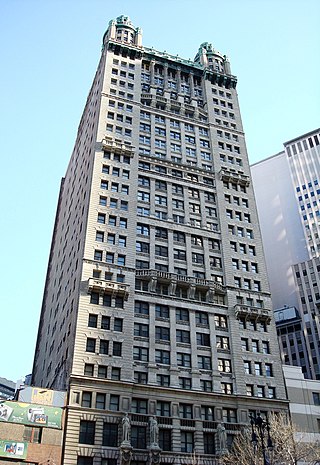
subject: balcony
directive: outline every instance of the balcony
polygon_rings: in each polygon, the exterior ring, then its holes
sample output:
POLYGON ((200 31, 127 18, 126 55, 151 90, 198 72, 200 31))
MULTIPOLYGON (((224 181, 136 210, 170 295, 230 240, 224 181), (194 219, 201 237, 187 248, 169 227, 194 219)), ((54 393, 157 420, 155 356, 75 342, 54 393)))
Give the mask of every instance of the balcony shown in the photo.
POLYGON ((220 173, 220 179, 223 181, 230 182, 241 185, 246 186, 246 187, 250 185, 250 180, 249 176, 244 174, 244 173, 231 169, 227 168, 221 168, 220 173))
POLYGON ((115 153, 119 153, 132 157, 134 156, 134 147, 114 140, 106 137, 102 141, 102 149, 105 150, 109 150, 115 153))
POLYGON ((226 295, 225 287, 214 281, 166 272, 151 269, 143 270, 136 270, 136 276, 149 281, 149 292, 155 292, 158 283, 165 283, 170 286, 168 295, 176 296, 177 285, 187 287, 188 299, 194 299, 196 290, 200 290, 206 292, 206 302, 214 302, 214 294, 226 295))
POLYGON ((89 292, 97 292, 101 294, 110 294, 114 295, 123 296, 127 300, 129 293, 129 285, 127 284, 109 281, 103 280, 101 279, 89 278, 88 284, 88 288, 89 292))
POLYGON ((251 317, 262 320, 266 320, 269 321, 271 317, 270 316, 271 312, 270 310, 257 307, 253 307, 244 305, 235 305, 235 311, 236 317, 251 317))

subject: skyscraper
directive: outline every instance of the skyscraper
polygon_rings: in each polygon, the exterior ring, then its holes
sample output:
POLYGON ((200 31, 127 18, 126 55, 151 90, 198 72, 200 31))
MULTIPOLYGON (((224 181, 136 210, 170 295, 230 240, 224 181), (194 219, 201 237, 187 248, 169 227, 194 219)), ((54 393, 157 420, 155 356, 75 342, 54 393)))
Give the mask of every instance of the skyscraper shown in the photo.
POLYGON ((239 427, 248 421, 248 411, 278 410, 286 407, 285 394, 265 265, 236 90, 236 78, 231 74, 229 61, 208 43, 202 44, 193 62, 142 46, 142 34, 125 15, 110 23, 104 36, 102 54, 81 120, 73 153, 61 186, 40 320, 33 371, 33 384, 69 390, 65 453, 67 465, 113 464, 117 461, 139 463, 149 460, 171 463, 178 456, 188 461, 193 452, 213 465, 215 455, 223 452, 239 427))
POLYGON ((320 295, 320 260, 319 256, 320 248, 320 130, 318 129, 284 143, 284 151, 252 166, 252 172, 271 288, 274 307, 277 311, 276 318, 283 361, 288 364, 301 366, 305 376, 309 378, 320 379, 319 315, 320 295))

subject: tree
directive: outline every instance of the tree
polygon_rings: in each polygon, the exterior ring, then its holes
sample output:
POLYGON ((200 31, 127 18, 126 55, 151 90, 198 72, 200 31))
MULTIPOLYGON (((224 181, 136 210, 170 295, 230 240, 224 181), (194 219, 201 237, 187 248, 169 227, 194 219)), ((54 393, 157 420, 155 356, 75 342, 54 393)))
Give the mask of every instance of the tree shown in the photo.
MULTIPOLYGON (((273 444, 273 451, 269 455, 270 465, 296 465, 300 464, 315 465, 320 464, 320 442, 306 442, 307 437, 306 434, 298 433, 296 428, 285 413, 271 414, 269 419, 270 429, 270 434, 273 444)), ((232 447, 229 453, 220 458, 221 465, 263 465, 263 458, 260 439, 254 454, 252 442, 251 427, 249 426, 239 433, 234 440, 232 447)))

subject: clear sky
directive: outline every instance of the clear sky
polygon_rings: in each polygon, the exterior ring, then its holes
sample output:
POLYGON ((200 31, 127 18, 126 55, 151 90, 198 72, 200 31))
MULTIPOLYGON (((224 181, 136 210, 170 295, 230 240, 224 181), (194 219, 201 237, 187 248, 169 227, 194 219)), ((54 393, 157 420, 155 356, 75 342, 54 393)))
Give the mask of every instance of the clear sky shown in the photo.
POLYGON ((1 136, 1 198, 2 222, 0 248, 1 268, 1 295, 0 376, 15 380, 31 371, 49 250, 60 181, 65 172, 73 146, 79 121, 99 59, 102 37, 110 20, 122 14, 128 15, 136 26, 143 27, 143 45, 186 58, 193 58, 202 42, 211 42, 216 49, 230 57, 232 73, 238 76, 238 90, 249 155, 252 163, 281 151, 283 142, 319 127, 320 105, 319 81, 320 71, 319 49, 320 41, 320 0, 62 0, 0 0, 1 92, 0 130, 1 136))

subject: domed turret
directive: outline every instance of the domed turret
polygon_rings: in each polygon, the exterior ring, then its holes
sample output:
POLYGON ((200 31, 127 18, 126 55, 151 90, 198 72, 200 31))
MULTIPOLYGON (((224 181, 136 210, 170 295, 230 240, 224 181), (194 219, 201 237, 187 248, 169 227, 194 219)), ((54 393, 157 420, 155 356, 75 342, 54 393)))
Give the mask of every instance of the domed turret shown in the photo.
POLYGON ((103 40, 103 44, 106 40, 110 39, 134 45, 141 46, 142 44, 142 31, 140 27, 135 28, 129 17, 124 15, 122 15, 113 20, 109 22, 109 26, 105 34, 103 40))

